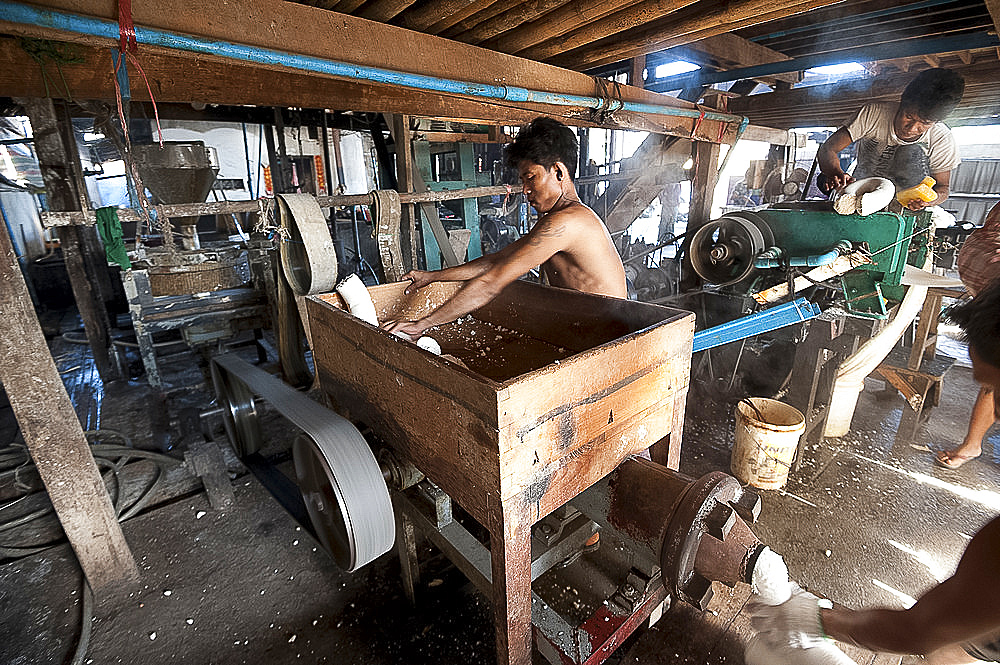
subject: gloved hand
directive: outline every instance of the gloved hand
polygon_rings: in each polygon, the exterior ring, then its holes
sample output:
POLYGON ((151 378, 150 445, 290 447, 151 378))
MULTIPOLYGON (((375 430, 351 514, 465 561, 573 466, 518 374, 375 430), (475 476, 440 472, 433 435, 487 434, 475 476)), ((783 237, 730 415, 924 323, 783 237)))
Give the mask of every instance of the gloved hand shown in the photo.
POLYGON ((780 605, 773 606, 752 602, 748 605, 751 616, 751 624, 765 640, 776 646, 786 645, 799 648, 808 648, 824 643, 827 638, 823 630, 820 615, 821 607, 831 607, 830 603, 796 586, 789 600, 780 605))

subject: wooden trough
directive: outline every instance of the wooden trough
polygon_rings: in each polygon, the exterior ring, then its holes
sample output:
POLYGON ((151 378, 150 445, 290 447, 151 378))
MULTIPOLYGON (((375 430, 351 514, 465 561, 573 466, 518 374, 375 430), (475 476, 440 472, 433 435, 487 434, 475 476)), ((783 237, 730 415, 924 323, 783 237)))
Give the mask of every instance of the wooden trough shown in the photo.
MULTIPOLYGON (((336 293, 308 297, 308 309, 317 375, 334 408, 355 422, 367 424, 402 458, 411 461, 490 533, 493 595, 499 664, 531 663, 531 526, 615 469, 627 457, 651 447, 652 459, 674 469, 678 467, 695 316, 688 312, 655 305, 564 290, 517 281, 487 305, 467 317, 429 331, 446 353, 462 363, 439 357, 349 315, 336 293)), ((369 288, 380 320, 418 318, 456 293, 460 283, 433 283, 407 297, 404 282, 369 288)))

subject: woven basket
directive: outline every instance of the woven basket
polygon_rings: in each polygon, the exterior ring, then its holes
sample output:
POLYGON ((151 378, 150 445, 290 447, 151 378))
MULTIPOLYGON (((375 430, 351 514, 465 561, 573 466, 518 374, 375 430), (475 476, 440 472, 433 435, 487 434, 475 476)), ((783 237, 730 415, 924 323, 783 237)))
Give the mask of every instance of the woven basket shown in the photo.
POLYGON ((232 260, 207 262, 182 266, 160 266, 150 267, 148 271, 151 291, 153 296, 181 295, 214 291, 242 286, 246 283, 246 256, 232 260))

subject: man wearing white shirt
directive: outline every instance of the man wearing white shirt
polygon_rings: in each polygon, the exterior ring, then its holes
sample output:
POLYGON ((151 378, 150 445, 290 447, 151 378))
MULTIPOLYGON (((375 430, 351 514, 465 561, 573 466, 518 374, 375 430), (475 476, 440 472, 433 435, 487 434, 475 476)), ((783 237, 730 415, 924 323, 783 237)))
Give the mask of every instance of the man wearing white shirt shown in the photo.
POLYGON ((935 180, 934 190, 938 197, 931 201, 916 200, 908 205, 912 211, 939 204, 948 198, 951 172, 960 162, 957 145, 951 131, 942 121, 960 103, 964 89, 964 79, 956 72, 940 68, 924 70, 906 87, 898 103, 886 102, 869 104, 861 108, 850 122, 830 136, 820 147, 817 156, 821 174, 818 184, 823 191, 831 191, 863 177, 882 177, 890 179, 899 191, 918 185, 928 175, 935 180), (847 174, 840 165, 839 152, 854 142, 858 143, 856 166, 852 174, 847 174))

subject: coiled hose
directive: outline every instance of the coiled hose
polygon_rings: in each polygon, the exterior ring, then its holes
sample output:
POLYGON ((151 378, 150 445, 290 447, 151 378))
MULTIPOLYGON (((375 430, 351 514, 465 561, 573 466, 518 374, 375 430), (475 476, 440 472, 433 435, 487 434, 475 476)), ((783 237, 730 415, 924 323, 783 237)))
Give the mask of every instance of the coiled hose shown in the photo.
MULTIPOLYGON (((135 449, 127 436, 114 430, 100 429, 85 432, 98 467, 108 471, 107 476, 102 472, 106 486, 112 478, 114 487, 112 503, 118 520, 123 521, 136 515, 145 508, 160 486, 164 474, 170 467, 180 464, 181 460, 159 453, 135 449), (123 473, 126 463, 139 459, 150 460, 156 465, 153 478, 131 505, 126 508, 123 473), (122 444, 94 443, 107 439, 118 439, 122 444)), ((17 488, 31 490, 18 476, 33 465, 25 443, 15 441, 0 451, 0 486, 11 478, 17 488)), ((93 593, 84 575, 81 589, 82 601, 80 634, 70 664, 82 665, 88 651, 93 621, 93 593)), ((62 542, 62 536, 56 540, 40 544, 0 544, 0 559, 20 558, 40 552, 62 542)), ((0 521, 0 534, 45 517, 55 510, 50 505, 6 521, 0 521)), ((45 494, 43 490, 27 493, 0 505, 0 516, 7 509, 31 501, 30 497, 45 494)))

